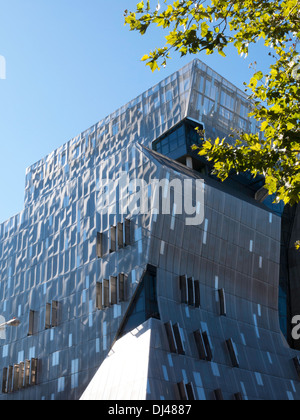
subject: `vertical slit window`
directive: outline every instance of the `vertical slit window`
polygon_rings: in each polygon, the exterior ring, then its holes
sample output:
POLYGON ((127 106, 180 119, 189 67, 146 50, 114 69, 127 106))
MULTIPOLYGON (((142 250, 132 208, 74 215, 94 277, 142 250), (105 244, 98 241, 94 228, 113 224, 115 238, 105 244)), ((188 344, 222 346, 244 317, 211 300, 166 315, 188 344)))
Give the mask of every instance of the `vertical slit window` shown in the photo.
POLYGON ((102 258, 103 256, 103 234, 99 232, 97 232, 97 248, 96 250, 97 254, 97 258, 102 258))
POLYGON ((110 231, 110 253, 112 253, 116 251, 116 228, 115 226, 111 226, 110 231))
POLYGON ((30 385, 36 385, 37 381, 37 377, 38 363, 38 359, 34 358, 32 359, 31 360, 31 370, 30 381, 30 385))
POLYGON ((112 305, 116 305, 118 302, 118 298, 117 293, 118 295, 117 286, 117 277, 110 277, 110 304, 112 305))
POLYGON ((217 389, 214 391, 215 399, 218 401, 224 401, 224 399, 223 394, 221 389, 217 389))
POLYGON ((103 280, 103 307, 105 308, 109 307, 110 304, 109 299, 109 280, 105 280, 107 279, 103 280))
POLYGON ((200 295, 200 283, 199 281, 195 281, 194 283, 195 295, 195 306, 196 308, 200 308, 201 304, 200 295))
POLYGON ((196 399, 195 396, 194 388, 192 383, 189 383, 184 386, 186 386, 186 390, 189 402, 190 401, 192 401, 196 399))
POLYGON ((181 382, 177 384, 178 389, 180 397, 180 400, 186 401, 188 400, 188 396, 186 387, 183 381, 181 381, 181 382))
POLYGON ((223 289, 219 289, 218 294, 219 292, 220 308, 220 314, 221 316, 225 316, 227 315, 226 304, 226 299, 225 290, 223 289))
POLYGON ((25 380, 24 384, 25 388, 29 386, 30 384, 30 362, 31 361, 27 360, 25 362, 25 380))
POLYGON ((165 323, 165 327, 169 344, 170 351, 173 353, 177 353, 177 347, 174 333, 172 323, 171 325, 171 321, 165 323))
POLYGON ((237 353, 235 345, 232 339, 230 339, 226 341, 226 343, 230 356, 232 364, 233 367, 238 368, 239 366, 239 362, 237 353))
POLYGON ((123 223, 118 223, 117 228, 117 235, 118 245, 118 249, 119 249, 123 248, 124 244, 123 229, 123 223))
POLYGON ((3 368, 2 386, 2 393, 6 393, 8 392, 7 389, 8 382, 7 380, 8 372, 8 368, 5 367, 6 368, 3 368))
POLYGON ((187 284, 187 277, 185 274, 184 276, 180 276, 180 285, 181 299, 181 303, 186 304, 188 303, 188 299, 187 284))
POLYGON ((121 273, 120 275, 119 273, 118 279, 119 285, 118 283, 119 293, 119 302, 123 302, 126 301, 126 291, 127 277, 125 274, 121 273))
POLYGON ((200 360, 207 360, 207 356, 206 347, 201 333, 200 330, 198 330, 194 332, 194 337, 196 344, 200 360))
POLYGON ((58 325, 59 320, 58 316, 59 304, 57 301, 52 301, 52 327, 57 327, 58 325))
POLYGON ((188 305, 191 306, 195 306, 195 298, 194 281, 194 277, 193 279, 192 277, 188 279, 188 305))
POLYGON ((13 384, 13 390, 14 392, 18 391, 19 387, 19 369, 20 369, 18 364, 14 365, 13 384))
POLYGON ((181 329, 178 323, 177 322, 174 326, 173 324, 173 329, 176 342, 178 353, 178 354, 185 355, 185 351, 181 329))
POLYGON ((20 366, 19 377, 19 389, 22 389, 24 386, 24 380, 25 370, 25 366, 24 362, 21 362, 19 366, 20 366))
POLYGON ((8 394, 9 393, 12 392, 13 376, 13 366, 9 366, 8 371, 7 389, 8 394))
POLYGON ((124 237, 125 241, 124 240, 125 247, 131 245, 131 221, 129 219, 125 219, 125 239, 124 237))
POLYGON ((96 306, 98 310, 102 310, 103 308, 102 290, 102 283, 98 282, 96 284, 96 306))
POLYGON ((239 393, 234 394, 235 401, 243 401, 244 399, 242 393, 239 392, 239 393))
POLYGON ((212 361, 213 357, 212 349, 211 346, 208 334, 206 333, 208 332, 204 332, 203 331, 202 336, 204 343, 206 351, 207 357, 207 361, 212 361))
POLYGON ((45 329, 50 329, 51 327, 51 304, 49 303, 47 303, 46 306, 45 324, 45 329))
POLYGON ((32 336, 34 333, 35 314, 36 313, 32 310, 30 310, 29 317, 29 325, 28 336, 32 336))

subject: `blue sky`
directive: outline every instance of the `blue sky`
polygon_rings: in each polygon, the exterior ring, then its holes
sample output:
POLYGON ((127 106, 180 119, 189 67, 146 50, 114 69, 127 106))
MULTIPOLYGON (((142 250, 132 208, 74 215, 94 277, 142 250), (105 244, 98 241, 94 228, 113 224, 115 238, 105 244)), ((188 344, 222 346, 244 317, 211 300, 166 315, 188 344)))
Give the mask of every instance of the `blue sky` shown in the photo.
MULTIPOLYGON (((125 9, 133 10, 138 0, 117 0, 111 1, 94 0, 0 0, 0 55, 5 57, 7 79, 0 81, 0 223, 22 210, 23 206, 25 169, 150 87, 185 65, 195 57, 180 58, 174 55, 173 59, 169 61, 167 68, 153 74, 140 60, 143 55, 163 42, 161 31, 151 30, 148 35, 142 37, 125 27, 123 14, 125 9)), ((241 59, 233 48, 227 50, 227 57, 199 55, 199 58, 243 90, 243 81, 248 81, 251 76, 250 63, 257 60, 259 69, 265 70, 268 60, 263 48, 255 45, 247 60, 241 59)))

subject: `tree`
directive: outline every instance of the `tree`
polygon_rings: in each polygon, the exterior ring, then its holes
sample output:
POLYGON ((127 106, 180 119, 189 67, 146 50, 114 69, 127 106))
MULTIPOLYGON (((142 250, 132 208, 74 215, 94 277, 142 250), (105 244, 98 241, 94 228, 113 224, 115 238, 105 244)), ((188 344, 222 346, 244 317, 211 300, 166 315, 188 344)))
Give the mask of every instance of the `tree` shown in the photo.
POLYGON ((204 142, 199 153, 214 164, 214 173, 224 180, 234 171, 238 173, 249 171, 255 176, 262 173, 266 181, 265 187, 271 195, 275 195, 277 201, 283 200, 285 204, 293 205, 300 201, 300 111, 299 107, 300 87, 300 60, 297 50, 297 44, 300 39, 300 0, 202 0, 179 0, 175 1, 165 0, 162 6, 158 3, 154 9, 149 0, 138 2, 136 12, 125 11, 125 24, 129 25, 131 30, 144 35, 150 26, 162 27, 167 33, 165 37, 165 45, 156 49, 141 58, 154 71, 166 65, 172 51, 178 52, 183 56, 190 54, 197 54, 204 50, 208 55, 217 52, 224 57, 227 45, 233 44, 240 55, 247 54, 251 45, 259 41, 263 42, 274 61, 268 74, 256 70, 247 86, 251 93, 250 98, 253 104, 252 116, 260 123, 260 130, 264 133, 262 141, 259 133, 252 134, 241 132, 233 132, 231 143, 223 139, 210 139, 204 142))

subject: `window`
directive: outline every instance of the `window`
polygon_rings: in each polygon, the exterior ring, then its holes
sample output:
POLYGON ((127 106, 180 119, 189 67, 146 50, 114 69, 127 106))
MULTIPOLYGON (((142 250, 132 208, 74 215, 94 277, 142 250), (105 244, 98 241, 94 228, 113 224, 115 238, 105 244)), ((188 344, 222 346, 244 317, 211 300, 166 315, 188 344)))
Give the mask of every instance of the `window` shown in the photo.
POLYGON ((219 289, 218 294, 219 292, 220 308, 220 314, 221 316, 225 316, 227 315, 226 306, 226 299, 225 290, 223 289, 219 289))
POLYGON ((195 297, 194 282, 194 278, 189 278, 188 281, 188 305, 191 306, 195 306, 195 297))
POLYGON ((97 232, 97 245, 96 249, 97 255, 98 258, 102 258, 103 256, 103 234, 99 232, 97 232))
POLYGON ((103 303, 102 305, 103 300, 102 296, 102 283, 98 282, 96 284, 96 307, 98 310, 102 310, 103 308, 103 303))
POLYGON ((203 332, 202 335, 202 336, 204 343, 206 351, 207 357, 207 361, 212 361, 213 357, 212 348, 210 342, 209 337, 207 332, 203 332))
POLYGON ((111 305, 115 305, 118 303, 118 299, 117 282, 117 277, 110 277, 110 303, 111 305))
POLYGON ((119 302, 123 302, 126 301, 126 292, 127 276, 124 275, 126 274, 120 273, 118 277, 119 297, 119 302))
POLYGON ((112 253, 116 251, 116 228, 115 226, 111 226, 110 231, 110 253, 112 253))
POLYGON ((293 359, 293 360, 295 368, 296 368, 297 374, 299 378, 300 381, 300 359, 298 356, 293 359))
POLYGON ((223 394, 221 389, 216 389, 214 392, 215 400, 220 401, 224 401, 224 399, 223 394))
POLYGON ((59 303, 56 301, 52 301, 52 303, 47 303, 46 306, 45 325, 45 329, 48 329, 53 328, 58 326, 59 320, 59 303))
POLYGON ((7 383, 8 368, 4 367, 3 370, 2 387, 2 393, 6 393, 8 392, 7 383))
POLYGON ((34 335, 35 329, 36 319, 35 319, 37 314, 36 313, 35 311, 31 310, 30 309, 29 318, 29 325, 28 336, 30 336, 34 335))
POLYGON ((198 330, 193 333, 197 348, 200 360, 207 360, 207 354, 205 344, 201 333, 200 330, 198 330))
POLYGON ((119 249, 123 248, 124 244, 123 231, 123 223, 118 223, 117 228, 117 233, 118 249, 119 249))
POLYGON ((242 393, 239 392, 234 394, 235 401, 243 401, 244 399, 242 393))
POLYGON ((188 303, 188 295, 187 288, 188 290, 187 281, 187 277, 185 274, 184 276, 180 276, 180 283, 181 299, 181 303, 186 304, 188 303))
POLYGON ((103 280, 103 307, 106 308, 110 306, 109 291, 109 280, 105 280, 107 279, 103 280))
POLYGON ((3 369, 2 388, 2 393, 9 393, 18 391, 21 389, 31 386, 36 385, 37 381, 38 367, 38 359, 33 359, 18 363, 13 366, 6 367, 3 369))
POLYGON ((180 400, 185 401, 189 400, 188 399, 188 396, 186 387, 183 381, 181 381, 181 382, 177 384, 178 389, 180 397, 180 400))
POLYGON ((237 353, 235 345, 232 339, 230 339, 226 341, 226 344, 230 355, 232 366, 236 368, 239 368, 239 362, 237 353))
POLYGON ((185 355, 185 349, 182 334, 181 329, 178 323, 172 325, 171 321, 167 322, 169 323, 165 323, 165 327, 169 344, 170 350, 173 353, 179 353, 177 354, 185 355))
POLYGON ((125 219, 125 239, 124 244, 125 242, 125 247, 131 245, 131 221, 129 219, 125 219))

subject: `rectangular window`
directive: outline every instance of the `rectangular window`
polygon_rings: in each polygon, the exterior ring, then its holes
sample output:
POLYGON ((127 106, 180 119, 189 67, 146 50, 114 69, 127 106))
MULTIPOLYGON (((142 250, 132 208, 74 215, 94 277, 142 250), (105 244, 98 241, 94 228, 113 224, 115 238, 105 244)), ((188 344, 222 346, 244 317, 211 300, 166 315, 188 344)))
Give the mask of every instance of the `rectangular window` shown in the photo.
POLYGON ((18 365, 20 366, 19 377, 19 389, 22 389, 24 386, 25 367, 25 363, 23 362, 22 362, 18 365))
POLYGON ((185 385, 188 398, 189 401, 191 401, 196 399, 195 396, 194 388, 192 383, 189 383, 185 385))
POLYGON ((31 386, 36 385, 37 381, 38 362, 38 359, 34 358, 32 359, 31 360, 31 373, 30 384, 33 385, 31 386))
POLYGON ((206 347, 201 333, 200 330, 198 330, 194 332, 194 337, 196 344, 200 360, 207 360, 207 356, 206 347))
POLYGON ((56 301, 52 301, 52 327, 57 327, 59 322, 59 303, 56 301))
POLYGON ((2 393, 6 393, 8 392, 7 387, 7 380, 8 372, 8 368, 4 367, 3 369, 2 386, 2 393))
POLYGON ((118 223, 117 228, 117 235, 118 245, 118 249, 122 249, 124 245, 123 230, 123 223, 118 223))
POLYGON ((131 221, 129 219, 125 219, 125 242, 124 240, 125 247, 131 245, 131 221))
POLYGON ((102 258, 103 256, 103 234, 99 232, 97 232, 97 245, 96 250, 97 254, 97 258, 102 258))
POLYGON ((180 283, 181 299, 181 303, 186 304, 188 303, 188 288, 187 284, 188 282, 187 277, 185 274, 184 276, 180 276, 180 283))
POLYGON ((110 277, 110 304, 112 305, 116 305, 118 302, 118 298, 117 281, 117 277, 110 277))
POLYGON ((119 297, 119 302, 123 302, 126 301, 126 293, 127 277, 125 274, 121 273, 118 277, 119 297))
POLYGON ((219 289, 218 294, 219 292, 220 308, 220 314, 221 316, 225 316, 227 315, 226 304, 226 299, 225 290, 223 289, 219 289))
POLYGON ((171 321, 170 321, 166 323, 165 322, 165 327, 168 340, 169 344, 170 351, 173 353, 177 353, 177 348, 174 331, 173 332, 173 327, 171 321))
POLYGON ((244 399, 242 393, 239 392, 239 393, 234 394, 235 401, 243 401, 244 399))
POLYGON ((31 310, 30 309, 29 318, 29 325, 28 336, 32 336, 34 334, 35 322, 35 311, 31 310))
POLYGON ((102 283, 98 282, 96 284, 96 307, 98 310, 102 310, 103 308, 103 302, 102 295, 103 297, 102 290, 102 283))
POLYGON ((221 389, 217 389, 214 391, 215 399, 218 401, 224 401, 224 399, 223 394, 221 389))
POLYGON ((51 304, 49 303, 47 303, 46 306, 45 324, 45 329, 50 329, 51 327, 51 304))
POLYGON ((194 282, 194 278, 189 278, 188 281, 188 305, 191 306, 195 306, 195 297, 194 282))
POLYGON ((185 401, 189 400, 188 399, 188 396, 186 386, 182 380, 181 382, 177 384, 178 389, 180 397, 180 400, 185 401))
POLYGON ((230 339, 226 341, 226 343, 230 356, 232 364, 233 367, 238 368, 239 368, 239 362, 238 357, 234 343, 232 339, 230 339))
POLYGON ((14 366, 13 383, 13 390, 14 392, 18 391, 19 387, 19 365, 17 364, 15 365, 14 366))
POLYGON ((204 343, 206 351, 207 357, 207 361, 211 362, 213 358, 212 348, 211 347, 209 337, 207 332, 203 332, 202 335, 202 336, 204 343))
POLYGON ((194 283, 195 295, 195 306, 196 308, 200 308, 201 304, 200 295, 200 283, 199 281, 195 281, 194 283))
POLYGON ((25 363, 25 380, 24 384, 25 388, 29 386, 30 384, 30 360, 26 360, 25 363))
POLYGON ((183 339, 180 327, 178 323, 177 322, 174 326, 173 324, 173 329, 176 342, 178 353, 179 354, 185 355, 185 350, 184 346, 183 339))
POLYGON ((115 226, 111 226, 110 231, 110 253, 112 253, 116 251, 116 228, 115 226))
POLYGON ((8 371, 7 388, 7 393, 13 392, 12 391, 13 379, 13 366, 9 366, 8 371))
POLYGON ((103 282, 103 307, 106 308, 110 306, 109 293, 109 280, 104 279, 103 282))

